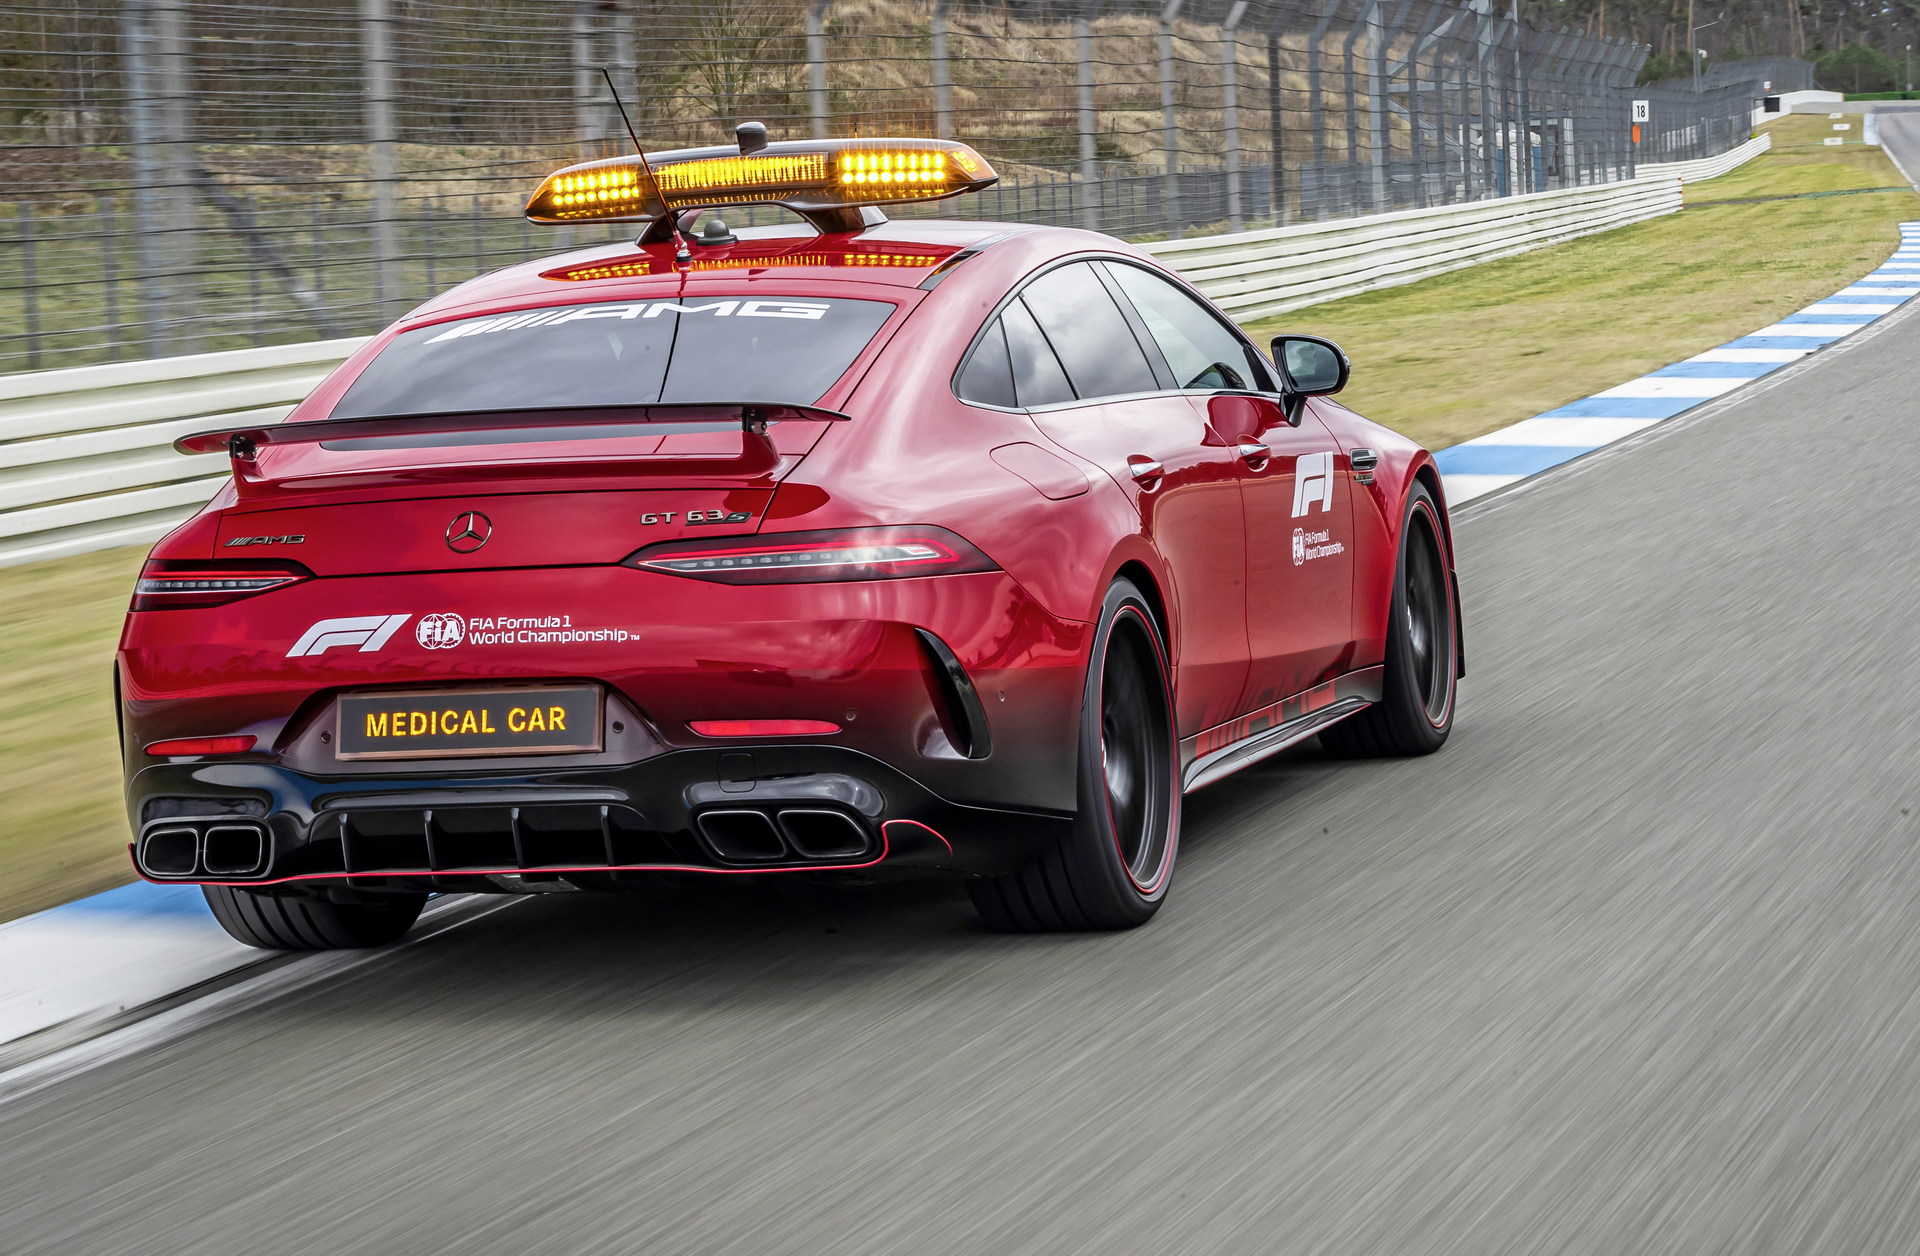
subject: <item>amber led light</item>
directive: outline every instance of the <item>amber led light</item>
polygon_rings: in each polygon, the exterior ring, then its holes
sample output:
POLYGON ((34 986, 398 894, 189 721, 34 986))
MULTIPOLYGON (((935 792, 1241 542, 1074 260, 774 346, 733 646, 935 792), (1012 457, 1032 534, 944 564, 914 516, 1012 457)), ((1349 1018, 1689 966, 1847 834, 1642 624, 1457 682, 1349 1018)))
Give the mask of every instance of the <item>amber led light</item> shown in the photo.
POLYGON ((584 220, 650 220, 678 210, 738 204, 777 203, 802 212, 945 198, 991 186, 999 178, 990 165, 969 146, 955 141, 905 138, 780 142, 748 155, 729 147, 688 149, 614 158, 567 167, 544 180, 528 204, 525 216, 536 222, 560 223, 584 220))

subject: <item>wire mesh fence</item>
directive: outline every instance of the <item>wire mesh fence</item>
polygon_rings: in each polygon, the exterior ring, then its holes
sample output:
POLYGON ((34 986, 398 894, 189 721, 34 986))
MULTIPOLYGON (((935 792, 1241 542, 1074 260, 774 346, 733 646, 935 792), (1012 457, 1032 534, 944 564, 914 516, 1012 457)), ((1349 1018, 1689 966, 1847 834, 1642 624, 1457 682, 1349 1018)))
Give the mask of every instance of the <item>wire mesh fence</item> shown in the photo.
POLYGON ((1096 0, 158 0, 13 0, 1 18, 0 157, 8 200, 0 208, 0 370, 33 369, 368 332, 430 293, 479 271, 619 232, 532 228, 519 217, 526 193, 554 165, 624 150, 627 133, 599 71, 608 67, 648 148, 727 142, 736 121, 762 119, 776 138, 919 133, 964 139, 993 160, 1004 181, 989 192, 912 212, 1081 226, 1134 238, 1229 230, 1487 198, 1630 177, 1635 162, 1713 155, 1746 138, 1760 83, 1738 80, 1698 93, 1631 88, 1643 47, 1520 23, 1478 0, 1165 0, 1159 8, 1096 0), (1656 124, 1635 151, 1627 99, 1652 95, 1656 124))

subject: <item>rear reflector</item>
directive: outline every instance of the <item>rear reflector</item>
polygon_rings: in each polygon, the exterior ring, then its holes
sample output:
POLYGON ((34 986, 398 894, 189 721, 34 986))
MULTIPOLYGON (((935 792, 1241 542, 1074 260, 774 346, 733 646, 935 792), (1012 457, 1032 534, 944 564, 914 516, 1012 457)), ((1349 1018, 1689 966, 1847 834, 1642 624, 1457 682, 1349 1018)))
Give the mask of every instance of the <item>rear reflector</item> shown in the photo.
POLYGON ((760 719, 756 720, 715 720, 691 721, 688 726, 700 736, 717 738, 728 737, 798 736, 832 734, 840 731, 840 725, 825 721, 801 719, 760 719))
POLYGON ((222 755, 245 753, 256 745, 256 739, 252 734, 214 737, 174 739, 159 741, 150 744, 144 749, 147 755, 156 757, 222 755))
POLYGON ((215 607, 308 579, 311 573, 296 564, 192 562, 149 560, 138 579, 130 609, 134 611, 215 607))
POLYGON ((995 564, 967 541, 944 529, 927 526, 862 528, 815 532, 762 533, 755 536, 668 542, 641 550, 624 561, 626 566, 728 584, 818 583, 904 578, 996 570, 995 564))

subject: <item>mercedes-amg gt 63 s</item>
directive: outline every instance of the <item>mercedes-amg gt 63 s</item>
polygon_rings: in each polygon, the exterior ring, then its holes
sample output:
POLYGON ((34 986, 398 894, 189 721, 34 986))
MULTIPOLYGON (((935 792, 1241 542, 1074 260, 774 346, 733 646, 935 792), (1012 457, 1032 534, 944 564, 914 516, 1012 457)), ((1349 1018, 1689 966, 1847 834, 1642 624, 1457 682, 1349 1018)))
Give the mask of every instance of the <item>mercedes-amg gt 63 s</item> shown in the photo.
POLYGON ((183 451, 229 455, 233 477, 204 509, 157 544, 138 579, 116 671, 135 865, 148 880, 197 884, 233 936, 264 948, 380 945, 404 934, 431 892, 616 891, 665 876, 958 877, 989 924, 1008 930, 1110 930, 1144 923, 1166 898, 1179 848, 1182 796, 1315 734, 1336 755, 1427 754, 1447 739, 1463 660, 1450 528, 1437 470, 1423 448, 1335 403, 1349 364, 1327 340, 1286 334, 1265 354, 1195 289, 1137 247, 1085 230, 940 220, 889 221, 875 206, 955 197, 996 181, 981 155, 961 143, 906 138, 771 143, 750 123, 732 144, 575 164, 545 179, 526 210, 537 223, 641 223, 639 235, 474 278, 415 309, 357 351, 282 422, 187 436, 183 451), (786 206, 791 225, 730 231, 711 211, 745 204, 786 206))

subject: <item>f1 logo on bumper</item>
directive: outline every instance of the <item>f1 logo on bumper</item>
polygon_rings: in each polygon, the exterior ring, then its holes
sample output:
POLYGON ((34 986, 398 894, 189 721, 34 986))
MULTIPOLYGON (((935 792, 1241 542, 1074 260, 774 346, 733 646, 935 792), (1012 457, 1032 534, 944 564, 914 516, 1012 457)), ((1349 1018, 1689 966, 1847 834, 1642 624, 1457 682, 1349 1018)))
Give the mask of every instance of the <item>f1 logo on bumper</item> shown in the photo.
POLYGON ((322 619, 310 627, 286 654, 290 658, 317 655, 335 647, 356 646, 360 652, 375 652, 382 648, 391 636, 411 618, 410 613, 322 619))

